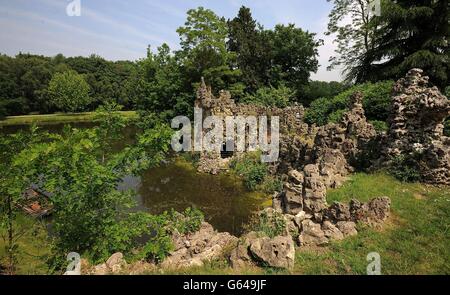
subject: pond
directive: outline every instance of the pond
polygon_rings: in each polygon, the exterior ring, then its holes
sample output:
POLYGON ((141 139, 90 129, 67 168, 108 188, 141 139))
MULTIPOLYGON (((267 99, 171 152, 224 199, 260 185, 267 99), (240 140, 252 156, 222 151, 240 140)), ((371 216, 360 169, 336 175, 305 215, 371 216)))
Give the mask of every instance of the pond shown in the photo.
MULTIPOLYGON (((151 213, 158 214, 171 209, 182 211, 189 207, 195 207, 201 210, 205 215, 205 219, 213 225, 215 229, 238 235, 242 232, 242 226, 247 222, 252 213, 263 208, 263 202, 267 201, 268 197, 262 193, 248 192, 239 178, 224 174, 216 176, 208 174, 198 173, 190 162, 181 157, 172 157, 160 166, 146 171, 139 177, 126 176, 118 189, 133 189, 137 192, 136 199, 138 205, 137 209, 151 213)), ((116 148, 122 148, 125 143, 132 143, 137 129, 130 126, 124 129, 125 140, 116 144, 116 148)), ((60 124, 41 125, 41 128, 50 132, 60 133, 64 125, 60 124)), ((0 131, 4 133, 13 133, 30 127, 29 126, 5 126, 0 131)), ((70 125, 77 128, 87 128, 92 127, 93 123, 78 123, 70 125)))

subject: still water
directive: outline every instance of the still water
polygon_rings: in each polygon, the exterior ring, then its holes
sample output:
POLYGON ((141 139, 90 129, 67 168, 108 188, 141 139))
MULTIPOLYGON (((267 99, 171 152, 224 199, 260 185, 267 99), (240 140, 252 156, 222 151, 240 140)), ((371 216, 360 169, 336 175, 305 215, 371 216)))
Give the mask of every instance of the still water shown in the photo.
MULTIPOLYGON (((158 167, 147 170, 138 177, 126 176, 118 189, 135 189, 138 209, 156 214, 172 209, 182 211, 188 207, 197 207, 205 214, 205 219, 213 225, 218 231, 226 231, 236 235, 241 233, 242 225, 246 223, 253 212, 262 209, 263 202, 269 198, 262 193, 248 192, 242 184, 241 180, 226 174, 217 176, 206 174, 198 173, 191 163, 179 157, 172 157, 158 167)), ((126 127, 123 132, 126 139, 114 145, 117 149, 122 148, 124 144, 133 142, 137 129, 133 127, 126 127)), ((40 125, 43 130, 60 134, 64 124, 40 125)), ((29 126, 7 126, 0 129, 4 133, 12 133, 29 128, 29 126)), ((87 128, 92 127, 92 123, 78 123, 71 126, 78 128, 87 128)))

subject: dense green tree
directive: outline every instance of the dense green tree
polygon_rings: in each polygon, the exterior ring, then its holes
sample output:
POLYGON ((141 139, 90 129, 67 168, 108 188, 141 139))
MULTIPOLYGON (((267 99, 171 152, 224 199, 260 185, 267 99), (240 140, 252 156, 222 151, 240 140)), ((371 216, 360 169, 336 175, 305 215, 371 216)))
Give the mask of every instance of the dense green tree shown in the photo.
POLYGON ((52 75, 50 59, 45 57, 25 54, 20 54, 13 58, 2 55, 0 57, 0 97, 1 103, 4 107, 8 115, 16 115, 35 111, 39 109, 44 109, 48 108, 43 95, 45 90, 52 75))
POLYGON ((330 21, 328 27, 328 34, 336 34, 336 39, 338 46, 337 55, 331 59, 331 67, 342 67, 346 75, 347 80, 359 82, 392 79, 397 79, 403 76, 412 68, 418 67, 424 69, 433 83, 443 88, 448 84, 450 69, 449 41, 450 35, 448 20, 449 16, 449 0, 443 0, 381 0, 381 14, 377 16, 370 9, 371 0, 333 0, 334 7, 330 15, 330 21), (345 21, 351 17, 351 24, 345 21))
POLYGON ((344 83, 333 81, 329 82, 321 81, 309 81, 309 83, 303 87, 299 96, 299 100, 302 104, 307 106, 313 101, 320 98, 331 98, 346 90, 349 86, 344 83))
POLYGON ((293 24, 287 25, 276 25, 274 29, 265 31, 271 47, 271 61, 270 84, 276 87, 284 83, 289 87, 299 92, 308 82, 311 72, 316 72, 318 68, 318 47, 323 43, 322 40, 315 40, 315 34, 304 31, 293 24))
POLYGON ((287 107, 292 101, 295 97, 295 91, 281 84, 278 88, 270 87, 262 87, 257 90, 254 94, 248 94, 240 101, 243 103, 260 105, 265 106, 272 106, 282 108, 287 107))
POLYGON ((91 104, 85 106, 87 110, 93 111, 97 106, 109 102, 113 102, 124 105, 126 109, 130 109, 134 104, 133 97, 130 97, 123 87, 135 71, 136 63, 128 61, 107 61, 95 55, 88 57, 73 57, 67 58, 60 54, 53 57, 46 57, 28 54, 18 54, 15 58, 0 54, 0 109, 7 115, 19 115, 31 113, 50 113, 59 110, 48 102, 47 88, 52 77, 55 73, 63 73, 72 70, 84 75, 90 87, 91 104))
POLYGON ((252 92, 269 83, 269 72, 271 63, 270 56, 271 52, 268 41, 263 33, 263 28, 253 19, 249 8, 242 6, 239 11, 237 17, 228 21, 229 34, 229 38, 227 43, 229 51, 236 53, 237 61, 236 59, 237 66, 242 72, 241 80, 249 91, 252 92))
MULTIPOLYGON (((159 124, 150 129, 144 130, 138 137, 135 145, 129 146, 120 151, 112 152, 106 143, 113 133, 113 138, 120 139, 120 130, 123 125, 123 117, 114 113, 115 107, 108 107, 101 110, 98 117, 100 125, 91 129, 73 129, 67 126, 61 135, 35 136, 36 142, 20 152, 13 160, 12 166, 22 172, 17 174, 24 178, 24 183, 33 183, 40 184, 42 190, 49 192, 54 209, 52 224, 55 258, 63 257, 70 252, 85 254, 95 262, 105 259, 117 251, 130 251, 135 239, 149 230, 147 225, 152 218, 143 213, 130 213, 129 208, 134 205, 132 192, 118 190, 118 186, 126 175, 136 175, 145 169, 159 164, 167 152, 172 132, 168 126, 159 124), (105 158, 105 151, 109 152, 105 158)), ((55 261, 57 267, 61 266, 59 261, 55 261)))
POLYGON ((374 46, 370 49, 365 58, 371 65, 370 69, 364 73, 360 71, 359 76, 366 80, 397 79, 403 76, 412 68, 422 68, 434 84, 442 88, 446 87, 450 78, 450 27, 449 23, 450 15, 449 0, 401 0, 395 1, 387 0, 383 2, 381 16, 372 20, 373 25, 380 28, 375 35, 374 46))
POLYGON ((184 76, 182 70, 182 65, 178 57, 170 52, 170 48, 166 43, 158 48, 158 53, 153 53, 149 48, 146 58, 137 62, 137 70, 126 86, 129 92, 128 96, 135 98, 137 109, 158 113, 165 118, 171 118, 177 115, 182 114, 186 115, 192 112, 192 108, 195 96, 194 91, 191 84, 191 80, 184 76))
POLYGON ((187 12, 187 19, 184 25, 177 29, 180 39, 181 50, 178 53, 182 60, 183 65, 186 77, 190 78, 191 84, 198 83, 203 76, 209 85, 216 91, 223 89, 233 89, 237 90, 243 88, 235 85, 238 81, 241 72, 231 66, 235 63, 235 55, 231 52, 227 51, 226 40, 228 36, 228 28, 225 19, 218 16, 211 10, 200 7, 197 9, 192 9, 187 12))
POLYGON ((377 121, 386 122, 389 115, 389 112, 391 101, 392 90, 394 83, 393 81, 383 81, 375 83, 368 82, 366 83, 356 85, 346 90, 331 98, 321 98, 312 102, 311 105, 307 111, 305 117, 306 122, 310 124, 324 125, 330 122, 338 122, 342 116, 348 109, 350 99, 351 95, 357 91, 360 91, 363 95, 363 105, 366 117, 371 121, 377 121))
POLYGON ((14 274, 16 270, 16 265, 18 262, 18 253, 23 249, 20 249, 20 240, 26 231, 32 230, 32 228, 24 229, 17 224, 17 216, 21 213, 20 203, 20 199, 27 187, 24 181, 24 175, 19 167, 13 166, 13 161, 18 154, 36 142, 36 128, 32 127, 30 133, 18 132, 14 134, 4 134, 0 133, 0 169, 3 173, 0 173, 0 236, 4 242, 4 251, 5 255, 0 262, 5 269, 7 274, 14 274))
POLYGON ((47 89, 48 96, 52 104, 53 104, 61 110, 68 112, 73 112, 86 110, 86 107, 91 103, 91 99, 89 93, 90 88, 88 83, 87 83, 82 75, 78 74, 74 71, 69 71, 62 73, 56 73, 52 78, 47 89))

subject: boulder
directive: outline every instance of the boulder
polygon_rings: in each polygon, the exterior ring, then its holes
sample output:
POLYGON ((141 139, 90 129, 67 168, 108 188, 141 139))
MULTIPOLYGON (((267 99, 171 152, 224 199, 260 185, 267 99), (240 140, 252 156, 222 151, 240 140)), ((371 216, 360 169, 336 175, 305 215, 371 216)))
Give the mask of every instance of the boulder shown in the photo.
POLYGON ((362 203, 356 200, 352 200, 350 203, 350 210, 353 221, 357 222, 361 222, 370 226, 374 227, 378 227, 382 223, 389 217, 390 213, 391 200, 387 197, 380 197, 372 200, 366 203, 362 203))
POLYGON ((322 225, 322 229, 324 233, 325 237, 326 237, 331 241, 337 241, 345 239, 343 234, 335 225, 328 221, 325 221, 322 225))
POLYGON ((337 223, 337 228, 343 233, 344 237, 352 236, 357 235, 356 225, 354 222, 350 221, 341 221, 337 223))
POLYGON ((106 262, 106 265, 111 272, 114 273, 118 273, 123 270, 123 269, 127 264, 123 257, 123 254, 119 252, 116 252, 118 253, 114 253, 106 262))
POLYGON ((290 236, 277 236, 272 239, 267 237, 258 238, 252 241, 250 245, 250 250, 251 254, 256 260, 264 265, 277 268, 282 268, 289 269, 293 268, 295 259, 295 248, 293 240, 290 236))
POLYGON ((325 235, 324 231, 321 229, 321 225, 313 222, 312 220, 307 219, 302 222, 302 230, 300 234, 298 239, 301 246, 317 246, 324 245, 328 243, 328 239, 325 235))
POLYGON ((183 235, 176 234, 172 237, 173 243, 177 245, 175 250, 161 263, 161 267, 167 269, 177 269, 203 265, 205 261, 211 261, 215 259, 220 258, 224 251, 230 244, 237 243, 237 238, 225 232, 221 233, 216 232, 209 223, 203 222, 200 227, 199 231, 191 234, 183 235))
POLYGON ((254 240, 258 239, 258 234, 255 232, 251 232, 246 234, 240 238, 236 247, 232 251, 230 257, 230 261, 232 268, 239 269, 249 266, 253 265, 254 263, 249 250, 250 245, 254 240))
POLYGON ((350 221, 351 219, 350 209, 349 205, 343 204, 339 202, 334 202, 331 206, 324 210, 324 219, 327 220, 331 221, 335 223, 341 221, 350 221))

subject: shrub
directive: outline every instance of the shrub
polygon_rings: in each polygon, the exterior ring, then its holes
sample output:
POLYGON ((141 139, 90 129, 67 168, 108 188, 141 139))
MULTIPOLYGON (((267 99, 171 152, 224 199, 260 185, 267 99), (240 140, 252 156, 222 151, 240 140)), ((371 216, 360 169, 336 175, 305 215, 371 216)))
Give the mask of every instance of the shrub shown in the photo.
POLYGON ((233 159, 230 164, 230 167, 234 174, 238 175, 239 177, 243 179, 243 182, 247 189, 251 191, 259 191, 264 192, 269 194, 277 191, 281 191, 282 187, 281 179, 275 176, 269 174, 269 167, 267 163, 261 162, 261 152, 251 152, 247 153, 241 157, 233 159))
POLYGON ((199 230, 202 222, 204 221, 204 215, 200 210, 193 208, 187 208, 182 214, 173 210, 159 215, 150 215, 147 219, 147 228, 150 230, 149 239, 142 249, 139 255, 139 258, 143 258, 157 263, 163 261, 173 249, 172 234, 176 230, 181 234, 186 234, 195 232, 199 230))
POLYGON ((236 174, 242 177, 245 185, 248 189, 253 191, 257 189, 257 185, 261 185, 268 173, 268 167, 266 163, 262 163, 260 159, 260 152, 257 153, 247 153, 242 157, 235 159, 231 162, 230 167, 236 174))
POLYGON ((366 117, 370 120, 386 121, 388 117, 391 97, 391 91, 394 81, 382 81, 384 82, 372 83, 368 83, 356 85, 332 98, 321 98, 312 102, 306 113, 305 120, 308 124, 324 125, 330 122, 338 122, 341 118, 344 112, 348 110, 350 97, 354 92, 359 91, 363 93, 363 101, 366 117))
POLYGON ((273 106, 281 108, 287 107, 289 103, 295 96, 295 92, 289 88, 283 85, 282 85, 277 88, 271 87, 263 87, 259 89, 253 94, 248 94, 242 98, 241 102, 248 104, 253 104, 265 106, 273 106))
POLYGON ((204 216, 202 212, 195 208, 187 208, 183 213, 179 213, 173 210, 170 212, 169 217, 171 224, 170 226, 175 229, 181 234, 193 233, 199 230, 201 225, 204 220, 204 216))
POLYGON ((383 132, 388 131, 389 127, 388 124, 384 121, 373 120, 369 122, 374 126, 374 127, 377 132, 383 132))
POLYGON ((271 212, 264 210, 252 216, 251 221, 244 227, 248 231, 254 231, 268 237, 273 238, 280 235, 284 235, 286 228, 286 221, 282 213, 275 211, 271 212))
POLYGON ((63 73, 55 73, 50 82, 47 91, 51 103, 61 110, 68 112, 84 111, 92 101, 89 95, 90 87, 83 76, 74 71, 68 71, 63 73))
POLYGON ((415 182, 420 180, 419 167, 418 162, 411 156, 401 155, 394 158, 389 168, 389 173, 399 180, 405 182, 415 182))

